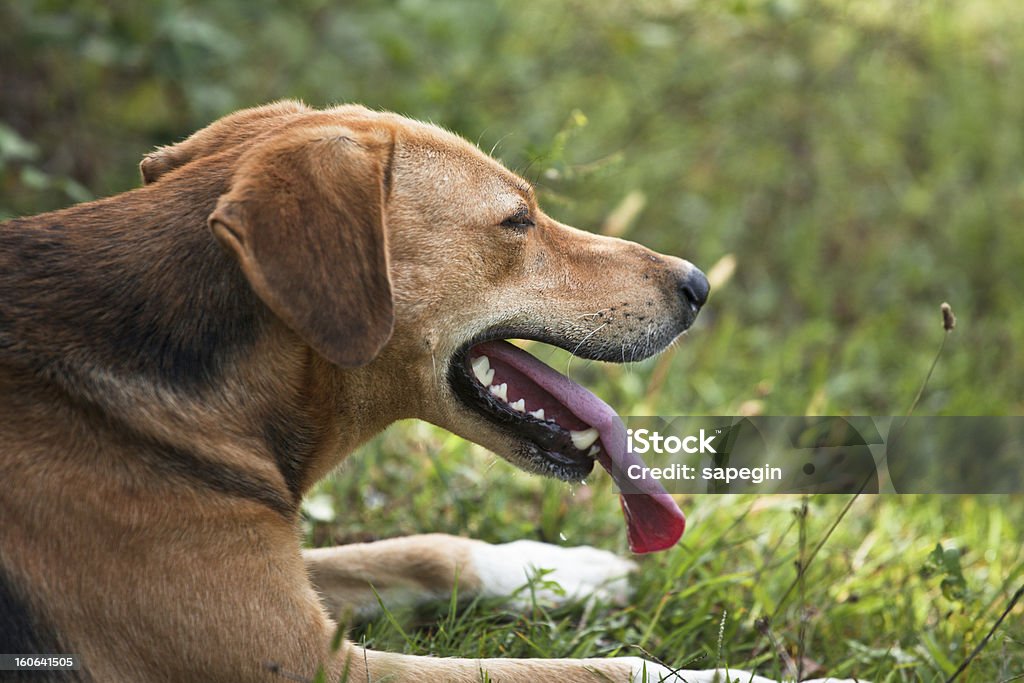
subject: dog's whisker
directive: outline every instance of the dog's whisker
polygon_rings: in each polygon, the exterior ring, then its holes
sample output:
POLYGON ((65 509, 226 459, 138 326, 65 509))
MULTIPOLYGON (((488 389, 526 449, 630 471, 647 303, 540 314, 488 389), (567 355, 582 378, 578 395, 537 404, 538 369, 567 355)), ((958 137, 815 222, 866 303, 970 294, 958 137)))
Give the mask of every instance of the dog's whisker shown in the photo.
POLYGON ((608 308, 604 308, 598 310, 593 313, 583 314, 577 317, 576 320, 587 318, 591 318, 600 316, 603 313, 609 310, 608 308))
MULTIPOLYGON (((490 156, 493 156, 496 150, 503 141, 513 134, 510 132, 498 139, 494 144, 491 149, 489 153, 490 156)), ((481 137, 484 135, 481 133, 481 137)), ((478 141, 478 147, 479 145, 479 139, 478 141)))
POLYGON ((570 356, 567 362, 565 374, 568 378, 569 375, 572 359, 583 345, 595 334, 609 324, 606 322, 598 326, 584 337, 575 347, 572 351, 570 356))

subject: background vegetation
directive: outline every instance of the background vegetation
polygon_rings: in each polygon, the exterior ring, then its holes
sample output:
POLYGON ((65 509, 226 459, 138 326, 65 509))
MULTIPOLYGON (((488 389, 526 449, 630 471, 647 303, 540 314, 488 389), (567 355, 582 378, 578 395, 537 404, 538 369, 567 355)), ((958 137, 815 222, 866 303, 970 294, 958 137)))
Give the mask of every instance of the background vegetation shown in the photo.
MULTIPOLYGON (((0 216, 37 212, 134 187, 141 156, 237 108, 291 96, 315 105, 355 101, 443 124, 481 145, 537 183, 547 210, 569 224, 623 235, 715 270, 718 287, 694 331, 668 355, 629 368, 574 362, 571 373, 627 414, 903 414, 917 391, 941 337, 937 304, 948 299, 960 319, 916 414, 1020 414, 1024 408, 1024 174, 1024 5, 1008 0, 955 2, 803 0, 562 0, 247 1, 17 0, 0 4, 0 216)), ((793 592, 794 564, 825 536, 847 499, 703 497, 685 501, 691 527, 678 549, 644 561, 633 606, 513 615, 479 604, 418 631, 403 619, 381 620, 357 632, 372 645, 439 654, 564 656, 647 652, 677 666, 697 657, 779 671, 786 655, 873 680, 943 680, 979 641, 1022 579, 1024 506, 1020 497, 866 497, 854 503, 793 592), (775 613, 767 634, 754 620, 775 613)), ((370 445, 312 499, 308 530, 313 544, 441 529, 497 541, 526 537, 624 550, 624 532, 606 477, 576 489, 518 474, 493 456, 423 425, 400 425, 370 445)), ((969 671, 967 680, 1014 680, 1024 673, 1024 630, 1020 605, 969 671)), ((564 354, 543 356, 565 367, 564 354)))

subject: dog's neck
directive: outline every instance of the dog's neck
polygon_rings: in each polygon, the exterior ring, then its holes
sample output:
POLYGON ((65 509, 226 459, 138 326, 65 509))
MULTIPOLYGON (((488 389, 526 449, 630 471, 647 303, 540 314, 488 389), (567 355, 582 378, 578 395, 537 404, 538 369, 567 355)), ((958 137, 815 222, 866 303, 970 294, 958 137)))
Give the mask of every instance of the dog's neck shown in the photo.
POLYGON ((247 460, 281 482, 295 505, 303 492, 354 448, 403 414, 383 412, 374 397, 382 389, 369 370, 341 371, 314 353, 268 311, 253 293, 234 259, 219 246, 205 223, 223 189, 208 184, 206 194, 196 192, 201 183, 170 179, 184 186, 176 193, 161 180, 159 203, 152 185, 104 200, 0 225, 0 382, 16 390, 46 390, 61 395, 66 406, 117 423, 119 433, 135 435, 138 449, 170 448, 204 459, 235 462, 247 460), (360 427, 343 433, 337 426, 343 414, 347 424, 360 427))

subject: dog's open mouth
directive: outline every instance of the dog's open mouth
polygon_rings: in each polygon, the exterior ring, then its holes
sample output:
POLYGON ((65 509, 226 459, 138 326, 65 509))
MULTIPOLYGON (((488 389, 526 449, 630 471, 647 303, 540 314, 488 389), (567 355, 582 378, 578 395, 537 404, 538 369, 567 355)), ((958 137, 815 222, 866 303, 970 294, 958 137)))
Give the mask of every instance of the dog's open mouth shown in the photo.
POLYGON ((569 481, 579 481, 589 475, 596 460, 612 475, 621 490, 631 492, 620 497, 627 523, 631 549, 639 554, 672 547, 682 534, 686 522, 677 505, 656 480, 624 481, 625 474, 634 463, 643 466, 642 459, 628 451, 624 426, 615 411, 591 392, 543 363, 525 351, 503 340, 492 340, 466 346, 454 356, 450 380, 457 396, 466 404, 499 428, 515 437, 520 444, 520 454, 535 471, 569 481))

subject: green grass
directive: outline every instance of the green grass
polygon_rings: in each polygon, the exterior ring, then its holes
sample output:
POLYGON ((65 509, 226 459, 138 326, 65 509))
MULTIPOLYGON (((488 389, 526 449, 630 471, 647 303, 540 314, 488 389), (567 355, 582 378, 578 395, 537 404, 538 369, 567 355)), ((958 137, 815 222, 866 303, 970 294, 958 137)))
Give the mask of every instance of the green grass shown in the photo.
MULTIPOLYGON (((679 547, 641 559, 634 598, 628 606, 571 607, 514 612, 494 602, 477 601, 457 609, 453 603, 410 613, 393 613, 357 628, 353 636, 369 646, 410 653, 470 657, 573 657, 631 655, 652 656, 670 665, 700 668, 721 664, 757 669, 768 676, 784 673, 783 657, 803 653, 808 675, 820 664, 831 674, 857 676, 874 681, 944 681, 988 631, 1024 579, 1024 552, 1018 536, 1024 517, 1019 498, 988 496, 892 496, 860 496, 798 581, 797 565, 825 535, 849 500, 849 496, 794 497, 698 496, 682 499, 689 526, 679 547), (937 543, 951 556, 947 567, 931 560, 937 543), (771 617, 768 629, 758 629, 757 619, 771 617), (956 575, 962 575, 963 591, 954 590, 956 575)), ((493 542, 531 538, 564 545, 589 544, 626 554, 625 532, 609 478, 595 473, 586 486, 570 486, 522 474, 495 457, 429 427, 410 425, 390 430, 318 487, 345 514, 333 523, 309 522, 310 541, 323 544, 433 531, 466 534, 493 542)), ((1019 606, 960 680, 1000 682, 1024 671, 1024 633, 1019 606)))

